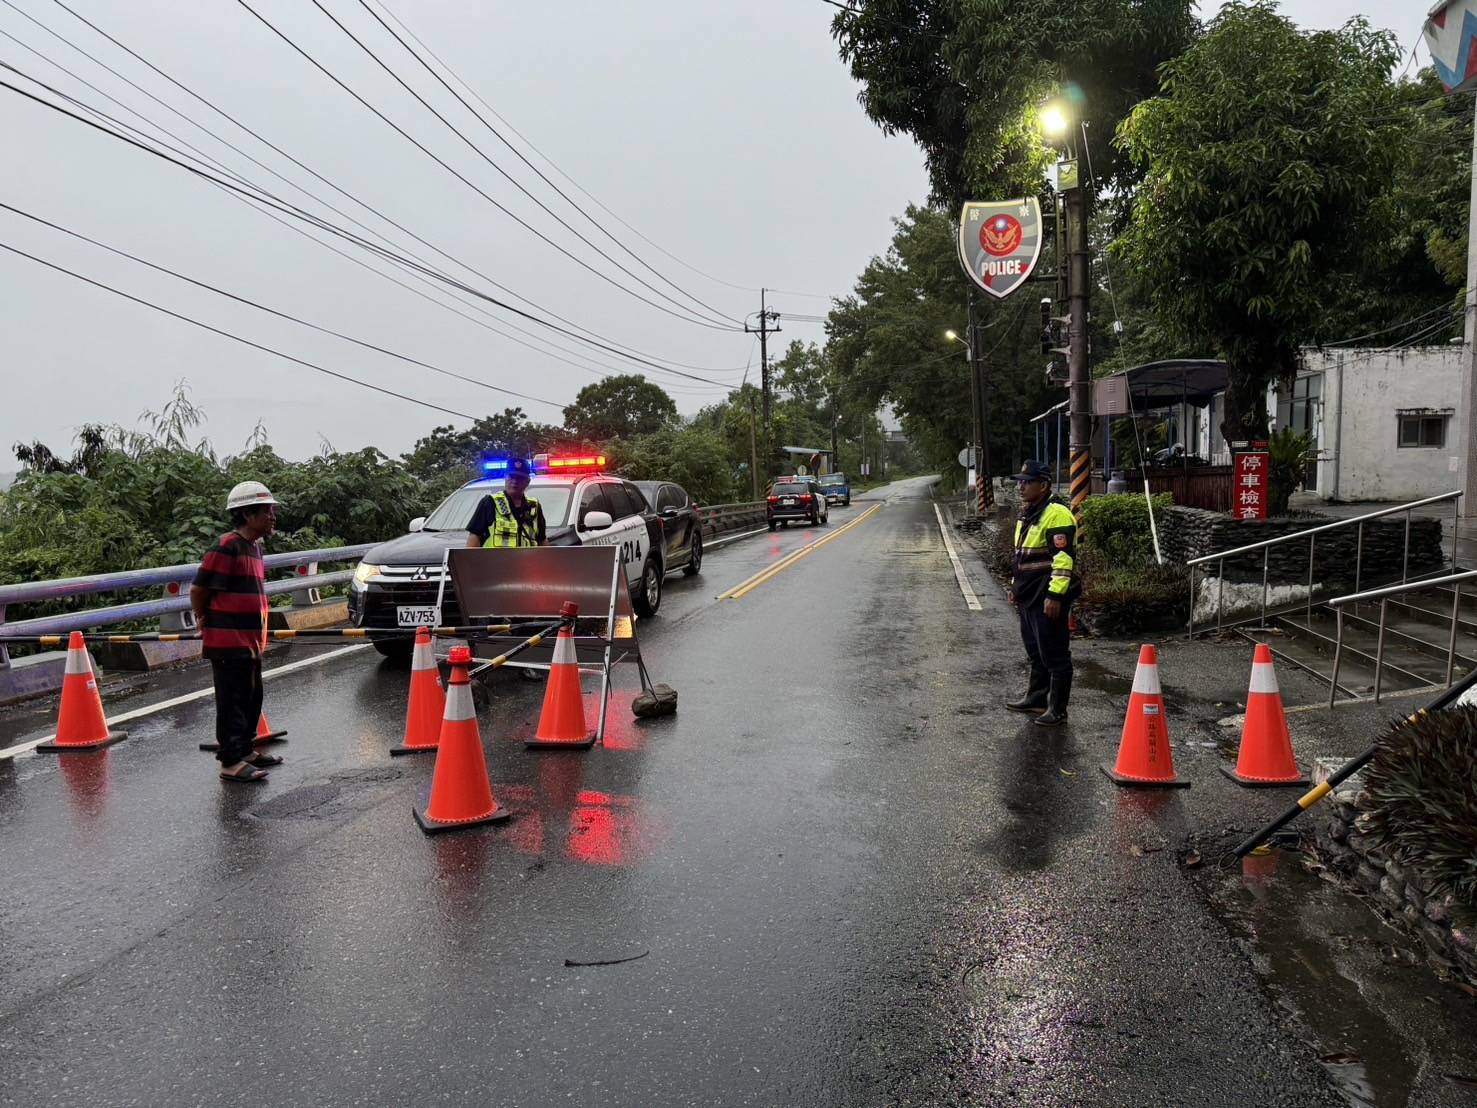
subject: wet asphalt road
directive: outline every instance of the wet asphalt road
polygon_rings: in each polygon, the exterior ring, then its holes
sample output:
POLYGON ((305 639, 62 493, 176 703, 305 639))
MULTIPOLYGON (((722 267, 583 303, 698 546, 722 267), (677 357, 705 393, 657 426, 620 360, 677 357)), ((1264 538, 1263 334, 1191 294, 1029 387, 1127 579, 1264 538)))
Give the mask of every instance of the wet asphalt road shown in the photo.
MULTIPOLYGON (((1186 795, 1118 792, 1095 769, 1117 741, 1127 683, 1086 671, 1069 731, 1044 736, 996 706, 1021 669, 1013 618, 996 591, 982 589, 983 612, 964 609, 924 481, 873 493, 882 510, 736 602, 715 596, 816 535, 805 528, 760 536, 711 554, 700 579, 670 578, 661 616, 641 627, 653 675, 681 690, 680 716, 636 727, 620 707, 603 750, 532 755, 515 742, 535 721, 541 688, 500 676, 480 717, 497 797, 515 813, 507 825, 428 839, 408 811, 429 780, 430 762, 386 757, 402 730, 406 677, 365 649, 268 683, 271 721, 291 730, 287 761, 261 789, 221 787, 196 743, 211 729, 209 698, 132 722, 130 740, 102 754, 59 761, 29 754, 0 768, 0 1104, 973 1105, 1340 1105, 1308 1049, 1290 1039, 1226 927, 1210 915, 1166 849, 1186 832, 1186 795), (565 963, 642 955, 620 965, 566 968, 565 963)), ((832 532, 870 506, 832 510, 832 532)))

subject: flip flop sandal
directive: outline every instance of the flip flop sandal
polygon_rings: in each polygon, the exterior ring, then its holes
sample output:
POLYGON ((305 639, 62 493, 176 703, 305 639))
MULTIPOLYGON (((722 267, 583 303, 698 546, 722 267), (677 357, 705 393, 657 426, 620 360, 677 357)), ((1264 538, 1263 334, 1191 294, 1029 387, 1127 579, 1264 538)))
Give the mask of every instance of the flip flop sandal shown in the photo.
POLYGON ((256 783, 265 782, 268 776, 265 772, 250 765, 243 765, 238 769, 231 772, 222 772, 218 775, 224 782, 239 783, 256 783))
POLYGON ((264 753, 256 753, 244 760, 248 765, 260 768, 281 765, 285 761, 282 757, 264 753))

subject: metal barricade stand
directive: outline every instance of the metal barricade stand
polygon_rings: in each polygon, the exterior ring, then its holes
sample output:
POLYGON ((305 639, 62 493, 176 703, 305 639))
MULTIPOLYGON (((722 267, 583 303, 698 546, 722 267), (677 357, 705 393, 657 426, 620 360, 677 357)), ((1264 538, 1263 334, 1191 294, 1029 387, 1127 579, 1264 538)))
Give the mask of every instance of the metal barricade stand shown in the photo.
MULTIPOLYGON (((596 545, 573 547, 499 548, 456 548, 446 551, 446 578, 452 582, 464 624, 516 624, 527 621, 558 620, 562 604, 573 601, 579 609, 573 636, 580 672, 599 673, 601 680, 599 717, 595 741, 603 742, 615 666, 624 663, 635 664, 643 691, 653 686, 641 652, 620 547, 596 545), (497 612, 497 618, 482 618, 497 612)), ((515 633, 477 634, 467 636, 474 657, 483 661, 471 671, 474 676, 486 670, 490 661, 523 638, 515 633)), ((523 651, 503 667, 548 671, 553 661, 553 639, 523 651)))

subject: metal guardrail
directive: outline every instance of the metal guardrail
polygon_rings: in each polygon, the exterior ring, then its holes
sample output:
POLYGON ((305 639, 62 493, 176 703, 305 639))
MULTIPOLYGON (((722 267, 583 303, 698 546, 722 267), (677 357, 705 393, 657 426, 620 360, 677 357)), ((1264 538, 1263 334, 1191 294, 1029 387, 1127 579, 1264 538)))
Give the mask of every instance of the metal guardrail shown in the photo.
POLYGON ((737 529, 749 524, 764 524, 766 516, 767 502, 761 501, 743 502, 705 506, 699 509, 704 537, 709 538, 737 529))
MULTIPOLYGON (((197 562, 35 582, 0 585, 0 635, 54 635, 141 619, 159 619, 161 631, 192 631, 187 585, 199 570, 197 562), (5 622, 6 605, 47 601, 160 586, 164 595, 154 599, 10 622, 5 622)), ((367 543, 350 546, 268 554, 263 559, 267 571, 292 567, 298 571, 294 577, 266 582, 265 590, 269 597, 289 592, 300 607, 318 604, 320 588, 350 582, 352 570, 317 573, 318 564, 356 560, 379 543, 367 543)), ((766 501, 706 505, 699 509, 704 537, 712 537, 750 525, 763 525, 766 515, 766 501)), ((0 670, 10 665, 7 647, 0 642, 0 670)))
POLYGON ((1338 686, 1337 682, 1343 649, 1344 607, 1350 604, 1378 599, 1380 604, 1375 662, 1374 703, 1380 703, 1388 601, 1390 597, 1437 587, 1454 586, 1444 685, 1450 686, 1453 679, 1463 582, 1477 578, 1477 570, 1470 570, 1437 578, 1430 578, 1358 592, 1331 599, 1326 603, 1334 610, 1336 617, 1335 651, 1330 686, 1329 708, 1334 708, 1338 686))
MULTIPOLYGON (((40 635, 62 633, 137 619, 161 618, 161 630, 191 630, 191 620, 184 616, 191 609, 185 586, 194 578, 199 564, 191 563, 37 582, 0 585, 0 634, 40 635), (156 599, 6 623, 6 605, 62 599, 157 586, 163 586, 163 595, 156 599)), ((295 576, 266 583, 267 595, 292 594, 300 607, 317 605, 321 587, 346 583, 353 577, 350 570, 318 574, 318 564, 356 560, 377 543, 270 554, 263 558, 266 569, 295 568, 295 576)), ((7 649, 0 643, 0 670, 10 665, 7 649)))
POLYGON ((1289 534, 1188 560, 1190 600, 1189 637, 1195 636, 1194 616, 1198 567, 1214 562, 1217 566, 1216 631, 1222 627, 1225 560, 1259 550, 1263 550, 1261 621, 1265 625, 1268 607, 1270 550, 1276 546, 1303 540, 1308 541, 1307 615, 1311 617, 1315 572, 1316 537, 1320 534, 1353 526, 1357 527, 1357 542, 1354 571, 1356 593, 1361 582, 1365 521, 1405 513, 1405 526, 1401 582, 1408 580, 1411 516, 1412 509, 1448 501, 1453 503, 1453 566, 1455 562, 1459 508, 1457 501, 1464 495, 1460 489, 1446 493, 1421 499, 1353 517, 1319 525, 1289 534))

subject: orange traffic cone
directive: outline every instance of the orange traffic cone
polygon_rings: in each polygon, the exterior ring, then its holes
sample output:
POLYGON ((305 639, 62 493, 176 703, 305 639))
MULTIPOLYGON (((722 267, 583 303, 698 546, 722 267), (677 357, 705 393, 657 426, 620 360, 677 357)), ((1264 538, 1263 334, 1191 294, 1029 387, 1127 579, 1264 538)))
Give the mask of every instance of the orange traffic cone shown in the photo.
POLYGON ((1190 782, 1175 776, 1164 704, 1157 668, 1157 653, 1153 644, 1144 644, 1141 649, 1115 767, 1101 766, 1103 772, 1118 785, 1144 787, 1188 787, 1190 782))
MULTIPOLYGON (((286 742, 287 729, 272 731, 263 710, 259 715, 257 729, 253 741, 255 745, 263 745, 280 742, 286 742)), ((212 740, 199 743, 199 750, 215 752, 220 749, 218 742, 212 740)))
POLYGON ((396 756, 436 750, 446 704, 432 647, 432 641, 427 627, 419 627, 417 631, 411 669, 409 700, 403 744, 390 748, 389 754, 396 756))
POLYGON ((36 750, 48 752, 87 751, 99 749, 126 738, 126 732, 110 732, 106 722, 95 673, 81 632, 73 631, 69 638, 56 733, 52 741, 39 745, 36 750))
POLYGON ((1276 787, 1306 785, 1310 780, 1300 772, 1296 763, 1270 649, 1266 643, 1257 643, 1255 650, 1238 759, 1234 770, 1221 766, 1222 772, 1239 784, 1248 787, 1276 787))
POLYGON ((457 646, 450 651, 451 673, 429 796, 423 809, 412 809, 415 819, 427 834, 480 825, 509 818, 509 811, 497 803, 492 793, 485 757, 476 719, 468 672, 471 656, 469 647, 457 646))
POLYGON ((525 743, 527 748, 589 748, 595 740, 595 733, 587 728, 584 716, 580 677, 574 640, 572 617, 577 615, 577 605, 567 601, 560 610, 568 621, 561 625, 556 641, 539 723, 535 735, 525 743))

